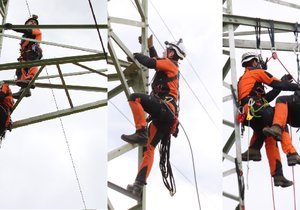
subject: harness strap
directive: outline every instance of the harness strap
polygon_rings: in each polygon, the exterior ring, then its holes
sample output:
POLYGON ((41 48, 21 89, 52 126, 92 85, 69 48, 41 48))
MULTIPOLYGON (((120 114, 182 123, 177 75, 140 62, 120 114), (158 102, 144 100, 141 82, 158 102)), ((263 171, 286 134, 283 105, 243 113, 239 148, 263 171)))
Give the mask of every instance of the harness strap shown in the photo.
POLYGON ((169 77, 165 80, 168 82, 170 82, 178 79, 179 78, 178 75, 179 74, 176 75, 172 77, 169 77))
POLYGON ((275 49, 275 42, 274 27, 274 21, 272 20, 269 21, 270 27, 268 29, 269 34, 272 48, 270 49, 275 49))
POLYGON ((255 28, 256 36, 256 48, 259 49, 260 49, 260 41, 261 27, 261 23, 260 18, 256 18, 256 24, 255 28))

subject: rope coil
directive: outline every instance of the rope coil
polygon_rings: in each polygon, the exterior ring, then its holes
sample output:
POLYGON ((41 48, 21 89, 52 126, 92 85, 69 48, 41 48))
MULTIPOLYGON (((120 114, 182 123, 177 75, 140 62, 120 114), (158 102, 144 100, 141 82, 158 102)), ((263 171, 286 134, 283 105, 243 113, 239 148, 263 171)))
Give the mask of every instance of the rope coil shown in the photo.
POLYGON ((173 196, 176 192, 176 188, 175 179, 174 179, 172 170, 171 165, 169 160, 170 158, 170 145, 171 147, 170 140, 170 134, 167 138, 163 139, 159 147, 160 159, 159 165, 161 172, 164 184, 169 191, 171 196, 173 196))

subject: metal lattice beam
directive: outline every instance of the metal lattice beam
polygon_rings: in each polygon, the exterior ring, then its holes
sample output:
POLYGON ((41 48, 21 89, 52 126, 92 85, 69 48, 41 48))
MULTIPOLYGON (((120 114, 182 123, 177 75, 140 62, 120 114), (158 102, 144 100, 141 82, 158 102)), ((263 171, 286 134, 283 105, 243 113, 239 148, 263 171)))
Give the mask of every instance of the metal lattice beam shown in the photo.
MULTIPOLYGON (((141 47, 142 47, 141 52, 145 55, 148 51, 147 43, 148 33, 148 0, 135 0, 135 5, 140 16, 141 20, 132 20, 116 17, 108 17, 108 25, 112 28, 109 28, 109 34, 108 47, 112 62, 109 61, 108 63, 113 65, 117 73, 109 74, 108 77, 108 81, 120 81, 120 84, 118 84, 114 87, 109 90, 108 95, 108 99, 111 99, 120 93, 124 92, 128 98, 130 92, 129 88, 132 87, 133 91, 143 93, 148 93, 148 70, 137 62, 133 57, 132 53, 126 45, 119 37, 118 35, 114 33, 112 25, 115 24, 120 24, 133 27, 137 27, 141 28, 141 36, 142 40, 141 47), (121 52, 131 61, 129 62, 125 62, 119 59, 115 49, 118 46, 121 52)), ((125 154, 130 151, 136 147, 136 145, 133 146, 128 144, 126 145, 115 149, 108 153, 108 160, 112 160, 125 154)), ((145 186, 141 198, 137 199, 136 198, 137 204, 129 209, 136 210, 146 210, 146 188, 145 186)), ((125 196, 132 199, 132 195, 129 195, 127 191, 114 183, 108 182, 108 186, 125 196)), ((138 166, 142 160, 143 154, 143 147, 138 147, 138 166)), ((113 202, 109 198, 108 209, 113 209, 113 202)))

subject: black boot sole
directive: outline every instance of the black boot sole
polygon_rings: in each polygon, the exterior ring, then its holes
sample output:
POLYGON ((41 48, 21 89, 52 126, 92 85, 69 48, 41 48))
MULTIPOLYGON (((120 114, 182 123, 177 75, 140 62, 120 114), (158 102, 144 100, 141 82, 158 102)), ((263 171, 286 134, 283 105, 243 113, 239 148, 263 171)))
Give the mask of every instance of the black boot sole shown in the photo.
POLYGON ((269 137, 269 136, 273 137, 276 141, 281 141, 281 135, 279 135, 276 133, 275 133, 272 131, 268 129, 263 129, 263 134, 269 137))

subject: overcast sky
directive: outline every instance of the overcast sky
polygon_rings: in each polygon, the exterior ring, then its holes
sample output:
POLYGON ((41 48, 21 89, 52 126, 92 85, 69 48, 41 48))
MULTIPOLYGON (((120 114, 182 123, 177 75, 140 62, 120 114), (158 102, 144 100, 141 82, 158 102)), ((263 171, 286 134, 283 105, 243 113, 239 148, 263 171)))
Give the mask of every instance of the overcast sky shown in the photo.
MULTIPOLYGON (((59 119, 52 120, 15 129, 11 132, 8 132, 0 150, 0 209, 14 208, 39 209, 45 208, 54 209, 66 208, 79 209, 84 208, 74 172, 63 131, 59 119)), ((66 136, 69 144, 87 208, 95 208, 102 209, 106 208, 106 133, 107 129, 106 108, 100 108, 61 118, 66 136)), ((48 1, 28 0, 31 14, 38 14, 40 24, 95 24, 87 1, 56 0, 48 1)), ((52 30, 42 30, 44 41, 70 45, 102 51, 96 30, 50 29, 52 30)), ((12 120, 16 121, 30 117, 56 111, 54 100, 51 90, 38 88, 33 89, 31 98, 24 98, 12 115, 12 120)), ((29 16, 25 1, 9 1, 7 21, 14 24, 23 24, 29 16)), ((102 87, 106 87, 106 78, 93 74, 83 76, 65 77, 66 83, 70 85, 76 85, 102 87)), ((6 63, 15 62, 19 54, 19 44, 20 40, 4 38, 0 63, 6 63)), ((92 54, 88 52, 67 49, 42 44, 44 59, 77 55, 92 54)), ((82 91, 70 91, 74 106, 105 99, 107 94, 82 91)), ((106 22, 106 1, 98 1, 92 1, 99 25, 106 22)), ((67 97, 63 90, 53 90, 59 110, 69 108, 67 97)), ((67 73, 79 71, 83 71, 83 69, 71 64, 61 65, 62 72, 67 73)), ((40 75, 42 76, 59 74, 55 66, 47 66, 40 75)), ((1 79, 14 79, 15 69, 1 72, 1 79)), ((94 62, 82 63, 92 68, 99 69, 105 68, 105 62, 94 62)), ((6 31, 7 34, 21 36, 22 34, 11 31, 6 31)), ((61 84, 60 79, 51 79, 52 84, 61 84)), ((19 91, 17 86, 11 86, 13 92, 19 91)), ((101 30, 105 42, 106 38, 105 30, 101 30)), ((40 80, 41 83, 49 83, 49 80, 40 80)))
MULTIPOLYGON (((221 6, 218 2, 206 1, 202 4, 194 0, 187 0, 184 4, 171 1, 165 1, 151 0, 149 4, 149 26, 158 40, 154 37, 154 42, 158 55, 162 55, 165 40, 174 41, 170 31, 176 39, 182 38, 185 46, 187 55, 186 59, 180 62, 181 77, 180 82, 180 120, 190 139, 194 154, 201 205, 202 209, 213 210, 222 209, 222 194, 221 138, 221 71, 222 65, 221 58, 221 6), (164 22, 168 26, 169 30, 165 27, 164 22), (159 16, 163 17, 163 22, 159 16)), ((146 208, 158 210, 167 209, 198 209, 197 197, 195 189, 191 156, 187 140, 181 127, 178 138, 172 138, 171 155, 171 162, 178 192, 172 198, 164 186, 158 166, 159 156, 157 150, 151 173, 148 179, 146 208)), ((122 111, 122 114, 109 103, 108 112, 109 120, 108 147, 109 151, 126 143, 120 139, 121 134, 134 133, 133 119, 124 92, 110 101, 122 111), (124 113, 130 122, 122 115, 124 113)), ((108 163, 108 180, 113 182, 125 188, 130 183, 134 181, 137 171, 137 151, 136 149, 108 163)), ((112 24, 113 30, 128 47, 133 52, 140 52, 140 47, 137 38, 140 34, 140 30, 134 27, 112 24)), ((109 16, 121 17, 139 20, 139 16, 131 1, 109 1, 108 6, 109 16)), ((134 205, 135 201, 109 190, 109 197, 117 210, 128 209, 134 205)), ((154 71, 150 70, 150 81, 154 71)), ((126 59, 123 54, 119 53, 120 57, 126 59)), ((116 84, 108 85, 113 88, 116 84)))
MULTIPOLYGON (((154 33, 156 37, 154 41, 158 54, 162 55, 164 40, 172 41, 182 38, 187 52, 187 58, 180 63, 181 72, 180 89, 181 98, 180 105, 180 120, 187 133, 193 149, 201 205, 202 209, 213 210, 222 209, 222 180, 221 143, 222 127, 221 80, 222 58, 221 53, 222 7, 219 2, 206 1, 201 4, 194 0, 186 0, 183 5, 169 1, 151 0, 149 4, 149 34, 154 33)), ((82 208, 82 202, 60 125, 59 120, 50 121, 24 127, 9 133, 0 150, 0 186, 0 208, 82 208)), ((110 101, 118 107, 122 114, 109 103, 108 110, 103 108, 62 118, 83 189, 87 208, 106 209, 106 143, 108 152, 126 143, 119 138, 121 134, 134 132, 133 119, 124 92, 110 101), (123 115, 129 119, 130 123, 123 115)), ((158 151, 148 180, 147 191, 147 209, 198 209, 197 195, 195 188, 191 155, 186 137, 181 127, 178 138, 172 140, 171 161, 177 188, 177 192, 174 197, 170 196, 168 190, 164 187, 158 165, 158 151)), ((87 1, 55 1, 47 2, 28 0, 32 14, 39 14, 40 24, 93 23, 87 1)), ((43 40, 101 50, 96 30, 53 30, 43 30, 43 40)), ((36 88, 32 92, 32 97, 24 99, 13 115, 14 120, 22 119, 36 114, 54 111, 55 107, 50 90, 36 88), (46 102, 47 106, 40 103, 41 99, 46 102)), ((123 187, 133 182, 137 172, 137 151, 136 150, 108 163, 107 179, 123 187)), ((113 24, 113 30, 133 53, 141 50, 137 38, 141 31, 137 28, 113 24)), ((112 0, 107 3, 109 15, 139 20, 139 16, 131 1, 120 1, 112 0)), ((10 2, 7 22, 22 24, 28 17, 26 2, 10 2)), ((5 38, 0 63, 15 62, 18 55, 19 41, 5 38)), ((82 54, 87 54, 81 51, 67 50, 51 46, 42 45, 44 52, 44 58, 51 58, 82 54)), ((109 190, 108 195, 116 210, 128 209, 134 205, 135 201, 109 190)), ((103 86, 105 82, 101 76, 93 76, 83 78, 68 79, 70 83, 103 86)), ((104 98, 98 93, 78 93, 74 91, 74 99, 78 104, 104 98)), ((98 18, 104 22, 106 13, 106 1, 93 0, 93 4, 98 18)), ((61 109, 68 107, 63 91, 54 91, 61 109)), ((72 65, 63 65, 63 71, 70 72, 81 69, 72 65)), ((14 79, 14 69, 2 75, 4 79, 14 79)), ((105 68, 103 62, 88 64, 94 67, 105 68)), ((49 72, 57 74, 55 67, 47 67, 49 72)), ((119 57, 125 59, 124 55, 117 50, 119 57)), ((7 31, 13 35, 21 35, 11 31, 7 31)), ((12 87, 13 91, 17 91, 17 87, 12 87)), ((43 77, 47 73, 42 71, 43 77)), ((108 84, 112 87, 116 84, 108 84)))
MULTIPOLYGON (((262 162, 249 162, 249 173, 247 169, 248 167, 244 161, 243 165, 245 183, 248 187, 245 191, 245 204, 246 209, 273 209, 272 192, 271 178, 265 148, 261 149, 262 157, 262 162)), ((259 18, 270 19, 294 23, 299 20, 299 10, 279 5, 261 0, 245 1, 247 0, 233 0, 233 14, 259 18)), ((274 187, 275 209, 294 209, 293 187, 283 188, 274 187)), ((297 70, 296 55, 292 52, 277 52, 279 59, 297 80, 297 70)), ((277 60, 271 60, 268 64, 268 72, 278 78, 287 73, 277 60)), ((236 175, 223 179, 223 186, 224 190, 237 194, 236 175)), ((279 143, 284 175, 288 180, 293 180, 292 167, 287 166, 287 160, 285 154, 283 154, 279 143)), ((287 33, 275 34, 275 47, 277 42, 295 42, 294 34, 291 32, 287 33)), ((236 49, 237 79, 242 75, 244 70, 241 66, 241 55, 250 50, 236 49)), ((224 104, 223 113, 225 119, 232 119, 232 103, 228 102, 224 104)), ((247 137, 252 135, 252 130, 246 128, 245 134, 242 140, 242 153, 247 149, 249 137, 247 137)), ((227 198, 223 198, 223 209, 234 209, 238 203, 227 198)), ((296 197, 299 195, 299 183, 297 179, 300 175, 299 166, 295 166, 294 170, 296 197)), ((293 128, 292 134, 294 147, 299 151, 300 146, 299 137, 299 133, 295 133, 297 129, 293 128)), ((223 133, 223 144, 227 140, 232 130, 224 126, 223 133)), ((237 31, 254 31, 254 27, 240 27, 237 31)), ((262 50, 263 58, 271 56, 271 50, 262 50)), ((269 34, 261 36, 261 41, 270 41, 269 34)), ((248 39, 255 40, 255 35, 246 37, 236 37, 240 39, 248 39)), ((229 154, 235 156, 235 149, 233 148, 229 154)), ((283 91, 281 95, 287 95, 293 93, 283 91)), ((224 88, 224 95, 231 94, 224 88)), ((224 164, 224 168, 230 169, 229 164, 224 164)), ((287 1, 293 3, 298 3, 298 1, 287 1)), ((226 82, 230 82, 229 75, 226 82)), ((274 105, 273 101, 270 105, 274 105)), ((266 89, 271 91, 271 88, 266 89)))

